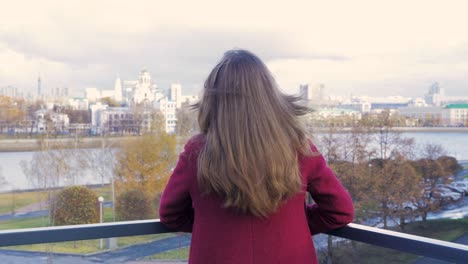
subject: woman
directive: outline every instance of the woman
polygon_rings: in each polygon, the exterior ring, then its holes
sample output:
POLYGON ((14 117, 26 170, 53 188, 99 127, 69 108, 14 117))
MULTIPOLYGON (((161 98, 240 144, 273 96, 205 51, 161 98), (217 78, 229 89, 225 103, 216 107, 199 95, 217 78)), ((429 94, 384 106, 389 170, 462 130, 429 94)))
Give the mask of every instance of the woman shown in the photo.
POLYGON ((163 193, 159 210, 161 222, 175 231, 192 232, 189 263, 243 263, 318 263, 311 236, 346 225, 353 220, 353 209, 350 196, 337 179, 315 147, 308 139, 305 131, 298 120, 298 116, 308 113, 309 109, 296 104, 297 99, 281 94, 269 70, 257 56, 245 50, 229 50, 212 71, 205 82, 203 97, 197 106, 199 111, 198 120, 202 132, 187 143, 163 193), (315 205, 305 205, 305 197, 307 190, 315 201, 315 205))

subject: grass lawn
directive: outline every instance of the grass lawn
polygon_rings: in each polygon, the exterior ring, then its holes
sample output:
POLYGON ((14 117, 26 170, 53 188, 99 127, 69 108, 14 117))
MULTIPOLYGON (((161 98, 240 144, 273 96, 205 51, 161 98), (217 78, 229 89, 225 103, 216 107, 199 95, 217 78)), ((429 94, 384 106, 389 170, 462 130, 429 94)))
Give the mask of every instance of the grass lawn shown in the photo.
POLYGON ((179 259, 184 260, 188 259, 189 253, 189 247, 184 247, 179 249, 166 251, 161 253, 157 254, 147 257, 147 259, 179 259))
POLYGON ((38 217, 36 218, 29 218, 17 220, 13 220, 0 222, 0 230, 13 229, 31 228, 36 227, 44 227, 49 226, 49 221, 48 217, 38 217))
MULTIPOLYGON (((19 250, 34 251, 48 251, 60 253, 66 253, 83 254, 92 253, 100 251, 99 244, 100 239, 95 239, 91 240, 75 241, 43 244, 27 245, 7 247, 6 248, 19 250)), ((30 218, 18 220, 13 220, 0 222, 0 230, 28 228, 49 226, 49 217, 39 217, 37 218, 30 218)), ((117 245, 121 247, 148 242, 173 236, 170 232, 166 234, 161 234, 137 236, 123 237, 118 238, 117 245)), ((112 222, 112 208, 104 208, 104 222, 112 222)))
MULTIPOLYGON (((5 193, 0 193, 0 214, 12 213, 14 207, 15 212, 20 208, 43 201, 47 200, 47 192, 43 191, 36 191, 32 192, 27 192, 5 193)), ((91 189, 99 196, 103 196, 106 202, 112 200, 111 188, 110 185, 104 185, 103 187, 93 188, 91 189)), ((43 210, 48 208, 42 208, 43 210)), ((58 190, 55 192, 58 193, 58 190)))
POLYGON ((47 195, 45 192, 19 192, 15 193, 0 193, 0 214, 10 213, 14 210, 16 210, 25 206, 36 203, 39 201, 46 199, 47 195))

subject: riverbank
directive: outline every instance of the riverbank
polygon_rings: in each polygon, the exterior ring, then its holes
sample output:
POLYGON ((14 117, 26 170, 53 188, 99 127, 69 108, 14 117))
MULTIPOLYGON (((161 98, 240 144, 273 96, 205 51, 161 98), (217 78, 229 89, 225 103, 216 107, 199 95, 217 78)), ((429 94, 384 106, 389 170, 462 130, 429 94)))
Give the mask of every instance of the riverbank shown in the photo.
MULTIPOLYGON (((115 137, 86 137, 78 138, 70 137, 50 138, 48 139, 51 145, 59 145, 71 148, 100 148, 104 140, 107 146, 118 147, 122 145, 120 144, 126 140, 137 138, 134 136, 117 136, 115 137)), ((16 152, 35 151, 39 150, 39 139, 11 138, 0 138, 0 152, 16 152)), ((392 129, 397 132, 410 133, 466 133, 468 137, 468 127, 396 127, 392 129)), ((324 133, 328 132, 328 128, 324 127, 317 127, 313 129, 313 133, 324 133)), ((348 133, 352 128, 340 128, 337 132, 348 133)))
MULTIPOLYGON (((396 127, 392 128, 392 130, 397 132, 420 133, 467 133, 468 135, 468 127, 396 127)), ((313 127, 313 132, 318 133, 322 133, 329 132, 329 128, 327 127, 315 127, 314 129, 313 127)), ((337 128, 336 131, 345 133, 350 131, 353 129, 349 127, 344 127, 346 128, 337 128)))
MULTIPOLYGON (((51 138, 47 139, 51 146, 62 146, 68 148, 100 148, 105 141, 106 146, 119 147, 123 141, 131 139, 136 137, 108 137, 104 138, 100 137, 86 137, 84 138, 51 138)), ((0 142, 0 152, 16 152, 35 151, 39 150, 39 139, 2 139, 0 142)))

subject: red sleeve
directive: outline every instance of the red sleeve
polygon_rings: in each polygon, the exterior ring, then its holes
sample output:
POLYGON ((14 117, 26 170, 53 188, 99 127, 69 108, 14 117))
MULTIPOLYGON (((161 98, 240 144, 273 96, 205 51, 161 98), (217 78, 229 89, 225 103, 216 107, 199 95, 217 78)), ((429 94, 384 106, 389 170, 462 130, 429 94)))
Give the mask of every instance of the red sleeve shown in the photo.
MULTIPOLYGON (((309 167, 306 171, 308 172, 307 179, 307 189, 316 204, 306 206, 306 213, 310 230, 312 235, 329 231, 343 226, 353 221, 354 211, 351 197, 328 166, 320 153, 318 156, 304 157, 304 166, 309 167)), ((313 151, 318 153, 316 147, 312 146, 313 151)))
POLYGON ((165 226, 175 231, 192 232, 192 230, 194 219, 194 211, 192 205, 192 200, 190 194, 190 187, 195 177, 190 177, 193 173, 195 166, 193 166, 193 160, 189 158, 191 150, 188 143, 184 149, 184 150, 180 155, 176 166, 164 190, 161 198, 159 210, 160 220, 165 226))

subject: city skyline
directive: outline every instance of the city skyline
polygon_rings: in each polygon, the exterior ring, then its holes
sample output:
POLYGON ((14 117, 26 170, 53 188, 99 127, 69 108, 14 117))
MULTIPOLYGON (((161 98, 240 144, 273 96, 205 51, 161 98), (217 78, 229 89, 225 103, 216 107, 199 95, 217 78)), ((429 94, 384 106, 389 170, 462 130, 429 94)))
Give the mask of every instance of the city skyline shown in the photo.
POLYGON ((240 1, 225 7, 218 2, 202 1, 183 4, 155 1, 137 1, 130 3, 70 1, 65 4, 58 1, 24 2, 19 1, 6 3, 0 12, 0 87, 15 86, 25 93, 35 94, 37 90, 37 79, 40 74, 42 90, 68 87, 71 96, 81 94, 86 87, 111 89, 117 76, 124 80, 133 80, 142 67, 149 69, 158 87, 165 88, 178 81, 188 94, 197 94, 209 72, 227 49, 246 48, 259 55, 272 71, 280 87, 287 93, 297 93, 301 83, 324 83, 328 95, 351 95, 388 96, 395 95, 422 97, 432 83, 439 82, 449 96, 467 96, 468 80, 468 36, 462 32, 468 20, 463 13, 467 6, 463 1, 452 1, 450 5, 428 1, 377 3, 373 1, 359 1, 351 3, 336 2, 290 1, 286 4, 277 4, 270 1, 257 1, 246 6, 240 1))

